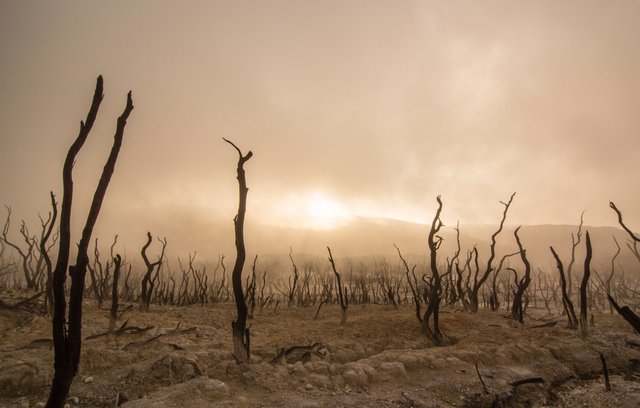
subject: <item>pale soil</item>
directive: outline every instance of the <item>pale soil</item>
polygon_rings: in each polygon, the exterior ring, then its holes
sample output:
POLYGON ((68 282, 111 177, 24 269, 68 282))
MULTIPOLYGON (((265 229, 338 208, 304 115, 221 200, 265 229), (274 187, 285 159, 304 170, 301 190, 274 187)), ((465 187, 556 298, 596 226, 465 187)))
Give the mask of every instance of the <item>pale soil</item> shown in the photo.
MULTIPOLYGON (((236 311, 231 303, 178 308, 152 306, 150 313, 126 312, 129 326, 155 326, 143 334, 110 335, 83 341, 80 371, 71 389, 69 405, 83 407, 114 407, 117 393, 123 393, 129 401, 121 406, 129 408, 148 407, 468 407, 494 406, 497 399, 502 406, 637 407, 640 400, 640 351, 627 345, 627 341, 640 343, 640 337, 617 315, 595 313, 595 325, 586 341, 567 328, 563 317, 546 315, 542 310, 529 309, 524 327, 517 327, 502 311, 495 313, 483 310, 476 314, 445 308, 442 318, 443 331, 457 342, 447 347, 432 347, 420 332, 413 308, 372 305, 351 305, 346 325, 339 325, 340 314, 337 306, 323 306, 319 319, 314 321, 315 308, 269 308, 257 314, 251 322, 252 363, 238 366, 231 355, 231 323, 236 311), (312 356, 307 363, 270 363, 279 348, 309 344, 322 342, 324 356, 312 356), (610 371, 612 392, 605 392, 599 353, 605 354, 610 371), (521 385, 515 389, 509 383, 529 377, 542 377, 545 383, 521 385), (534 328, 530 327, 554 319, 560 322, 554 327, 534 328), (475 369, 476 362, 488 390, 485 394, 475 369), (133 344, 163 333, 168 334, 146 344, 133 344), (170 334, 179 323, 178 332, 170 334)), ((31 407, 45 401, 51 377, 53 353, 46 342, 26 348, 33 340, 51 338, 49 319, 24 312, 2 310, 0 314, 0 407, 31 407)), ((103 332, 108 328, 108 310, 98 310, 90 299, 85 306, 83 337, 103 332)))

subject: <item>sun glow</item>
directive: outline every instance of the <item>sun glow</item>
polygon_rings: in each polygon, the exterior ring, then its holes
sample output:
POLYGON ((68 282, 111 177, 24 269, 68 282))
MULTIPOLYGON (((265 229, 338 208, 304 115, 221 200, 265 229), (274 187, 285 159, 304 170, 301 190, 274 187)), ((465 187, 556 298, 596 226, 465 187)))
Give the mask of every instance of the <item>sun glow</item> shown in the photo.
POLYGON ((280 196, 275 203, 273 199, 268 200, 268 218, 271 223, 282 226, 295 228, 330 229, 338 227, 346 223, 355 216, 355 211, 339 201, 332 198, 327 194, 316 191, 302 193, 285 195, 280 196))
POLYGON ((351 216, 350 212, 343 206, 339 203, 319 193, 312 193, 307 200, 307 208, 306 221, 310 227, 318 229, 325 229, 337 227, 351 216))

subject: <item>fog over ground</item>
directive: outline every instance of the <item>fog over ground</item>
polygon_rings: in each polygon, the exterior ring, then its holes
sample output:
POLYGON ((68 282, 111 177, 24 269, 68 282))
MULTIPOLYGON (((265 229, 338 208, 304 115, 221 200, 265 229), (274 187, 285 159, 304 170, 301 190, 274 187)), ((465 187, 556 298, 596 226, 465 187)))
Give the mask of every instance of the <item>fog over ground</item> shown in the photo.
POLYGON ((147 230, 175 241, 201 242, 194 250, 215 252, 206 241, 217 235, 228 246, 232 241, 232 219, 237 207, 236 152, 222 141, 222 136, 255 153, 246 166, 249 187, 248 226, 328 228, 344 224, 354 216, 397 219, 425 224, 433 217, 439 193, 444 201, 443 219, 447 225, 497 223, 503 207, 498 203, 517 191, 508 224, 576 224, 583 210, 588 225, 616 225, 615 215, 607 205, 611 199, 624 211, 628 224, 640 229, 640 183, 637 171, 640 133, 640 3, 636 1, 484 1, 330 1, 291 1, 124 1, 0 1, 0 203, 13 207, 14 227, 22 217, 37 227, 36 212, 47 213, 49 189, 61 199, 61 168, 66 153, 89 106, 98 73, 105 77, 105 97, 94 130, 76 162, 75 230, 84 222, 89 200, 109 151, 117 117, 124 108, 126 92, 132 89, 135 108, 126 127, 124 144, 95 234, 106 241, 118 232, 129 248, 139 248, 147 230))

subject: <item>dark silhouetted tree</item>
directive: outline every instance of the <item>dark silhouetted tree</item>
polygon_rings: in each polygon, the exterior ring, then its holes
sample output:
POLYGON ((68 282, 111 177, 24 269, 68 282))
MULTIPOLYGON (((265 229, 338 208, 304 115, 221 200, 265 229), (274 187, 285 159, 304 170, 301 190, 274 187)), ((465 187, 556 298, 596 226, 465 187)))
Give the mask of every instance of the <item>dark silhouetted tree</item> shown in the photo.
POLYGON ((563 264, 560 258, 552 246, 549 247, 556 261, 557 267, 559 272, 560 280, 560 286, 562 294, 562 298, 563 306, 568 318, 568 327, 575 330, 578 326, 578 322, 573 304, 568 293, 563 264))
POLYGON ((68 266, 71 240, 71 213, 73 193, 73 182, 72 173, 76 157, 84 144, 94 124, 103 96, 103 78, 98 76, 92 103, 85 121, 81 121, 79 134, 68 151, 63 168, 63 195, 60 214, 60 236, 58 256, 53 275, 54 310, 52 324, 52 329, 54 348, 54 373, 52 385, 47 404, 49 408, 63 407, 73 379, 77 373, 80 359, 81 347, 82 307, 85 278, 89 259, 87 252, 94 226, 97 220, 119 154, 128 117, 133 109, 131 92, 128 93, 126 106, 123 113, 118 119, 113 145, 94 194, 78 247, 75 265, 68 266), (68 321, 66 316, 67 306, 65 295, 65 284, 67 269, 71 280, 68 314, 68 321))
POLYGON ((585 337, 588 333, 588 320, 587 316, 588 310, 588 304, 587 291, 591 270, 590 264, 592 257, 592 246, 589 233, 587 230, 585 237, 586 252, 584 266, 584 272, 580 287, 580 322, 581 334, 585 337))
POLYGON ((141 255, 145 264, 146 270, 141 283, 140 311, 148 311, 155 285, 164 259, 167 243, 166 238, 162 239, 158 238, 158 240, 162 245, 161 253, 159 259, 154 262, 150 262, 146 252, 152 241, 152 237, 150 232, 147 232, 147 240, 141 250, 141 255), (155 269, 155 274, 153 273, 155 269))
POLYGON ((244 156, 241 151, 235 144, 228 140, 223 138, 223 140, 231 145, 237 152, 239 156, 237 167, 237 177, 239 188, 239 201, 237 214, 234 218, 236 257, 232 273, 232 284, 237 310, 237 319, 232 322, 232 330, 234 349, 234 357, 238 363, 244 363, 249 362, 250 356, 250 332, 246 325, 248 312, 242 285, 242 274, 246 256, 246 252, 244 240, 244 225, 246 209, 246 203, 248 191, 245 174, 244 165, 254 154, 250 151, 244 156))

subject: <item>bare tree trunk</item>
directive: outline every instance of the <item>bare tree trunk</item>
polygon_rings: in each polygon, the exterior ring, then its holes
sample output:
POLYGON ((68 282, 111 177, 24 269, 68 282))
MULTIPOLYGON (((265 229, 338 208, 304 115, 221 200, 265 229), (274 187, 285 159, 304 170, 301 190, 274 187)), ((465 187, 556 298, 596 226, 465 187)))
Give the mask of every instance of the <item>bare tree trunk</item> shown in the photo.
POLYGON ((517 285, 512 306, 512 317, 520 323, 524 323, 523 319, 524 315, 523 311, 522 300, 525 291, 529 285, 531 280, 530 277, 531 267, 526 255, 526 251, 522 245, 518 234, 520 227, 519 227, 513 232, 520 252, 521 259, 525 267, 525 274, 519 282, 516 278, 516 285, 517 285))
POLYGON ((154 285, 159 273, 165 254, 167 242, 166 237, 162 240, 158 238, 158 240, 162 245, 161 253, 159 259, 155 262, 151 263, 148 258, 146 251, 152 242, 152 237, 150 232, 147 232, 147 240, 141 251, 141 255, 147 269, 143 277, 141 284, 140 311, 149 311, 149 306, 151 301, 154 285), (156 272, 153 277, 151 277, 155 268, 156 272))
POLYGON ((329 261, 332 267, 332 269, 336 278, 336 286, 338 300, 340 304, 341 310, 341 324, 346 324, 348 315, 347 313, 349 302, 349 298, 346 292, 346 288, 343 287, 340 273, 338 272, 329 246, 327 248, 329 255, 329 261))
POLYGON ((436 346, 444 345, 444 339, 439 327, 439 311, 441 292, 441 277, 437 267, 437 252, 443 239, 437 235, 443 225, 440 216, 443 205, 440 196, 437 196, 438 207, 432 223, 430 231, 428 235, 428 242, 431 277, 430 285, 425 291, 427 302, 425 313, 422 320, 422 328, 424 332, 436 346), (433 318, 432 328, 429 326, 432 316, 433 318))
POLYGON ((248 188, 247 188, 244 165, 254 154, 250 151, 244 156, 238 147, 227 139, 222 139, 235 148, 239 156, 237 167, 237 178, 239 186, 239 201, 238 212, 234 219, 235 237, 235 244, 237 254, 232 274, 232 283, 237 310, 237 319, 232 322, 232 329, 234 348, 234 357, 238 363, 244 363, 249 362, 250 356, 250 334, 249 330, 246 326, 246 322, 248 313, 247 306, 244 300, 244 295, 242 285, 242 273, 246 256, 244 240, 244 226, 248 188))
POLYGON ((71 282, 68 319, 68 328, 65 321, 66 303, 64 290, 71 239, 70 225, 73 190, 72 170, 76 157, 86 140, 96 118, 99 107, 103 97, 103 83, 102 76, 98 76, 94 97, 86 121, 81 123, 79 134, 67 153, 63 169, 63 197, 61 209, 59 254, 53 276, 54 312, 52 323, 52 330, 54 345, 54 374, 52 386, 47 403, 48 408, 58 408, 63 406, 73 380, 78 370, 81 348, 82 304, 85 278, 88 261, 87 251, 95 223, 98 217, 107 188, 114 170, 128 117, 133 109, 130 91, 127 97, 127 103, 123 114, 119 117, 113 145, 96 189, 78 248, 76 264, 69 267, 71 282))
POLYGON ((572 273, 573 267, 575 260, 575 253, 576 249, 581 242, 582 238, 582 230, 584 221, 584 210, 581 214, 580 221, 576 235, 571 234, 572 242, 571 257, 567 269, 566 278, 567 276, 567 289, 568 297, 571 298, 573 294, 573 286, 572 273))
POLYGON ((584 273, 580 288, 580 323, 581 333, 584 337, 588 335, 588 317, 587 319, 588 309, 587 288, 591 270, 590 268, 590 264, 592 257, 592 247, 588 230, 585 237, 586 247, 586 253, 584 265, 584 273))
POLYGON ((40 244, 40 250, 46 266, 47 277, 45 291, 45 308, 44 313, 46 314, 53 309, 53 291, 52 293, 53 285, 53 269, 51 259, 48 253, 48 249, 46 244, 50 237, 57 218, 58 210, 53 192, 50 192, 52 211, 52 216, 48 228, 42 238, 40 244))
POLYGON ((563 306, 568 318, 568 327, 575 330, 578 326, 578 322, 573 304, 569 296, 567 289, 567 284, 565 278, 564 269, 563 264, 553 247, 549 247, 556 261, 558 270, 559 270, 561 291, 562 291, 562 296, 563 306))
POLYGON ((117 254, 113 259, 114 265, 114 273, 112 285, 112 300, 111 304, 110 313, 109 330, 110 332, 114 330, 117 318, 118 300, 118 283, 120 275, 122 260, 121 255, 117 254))

